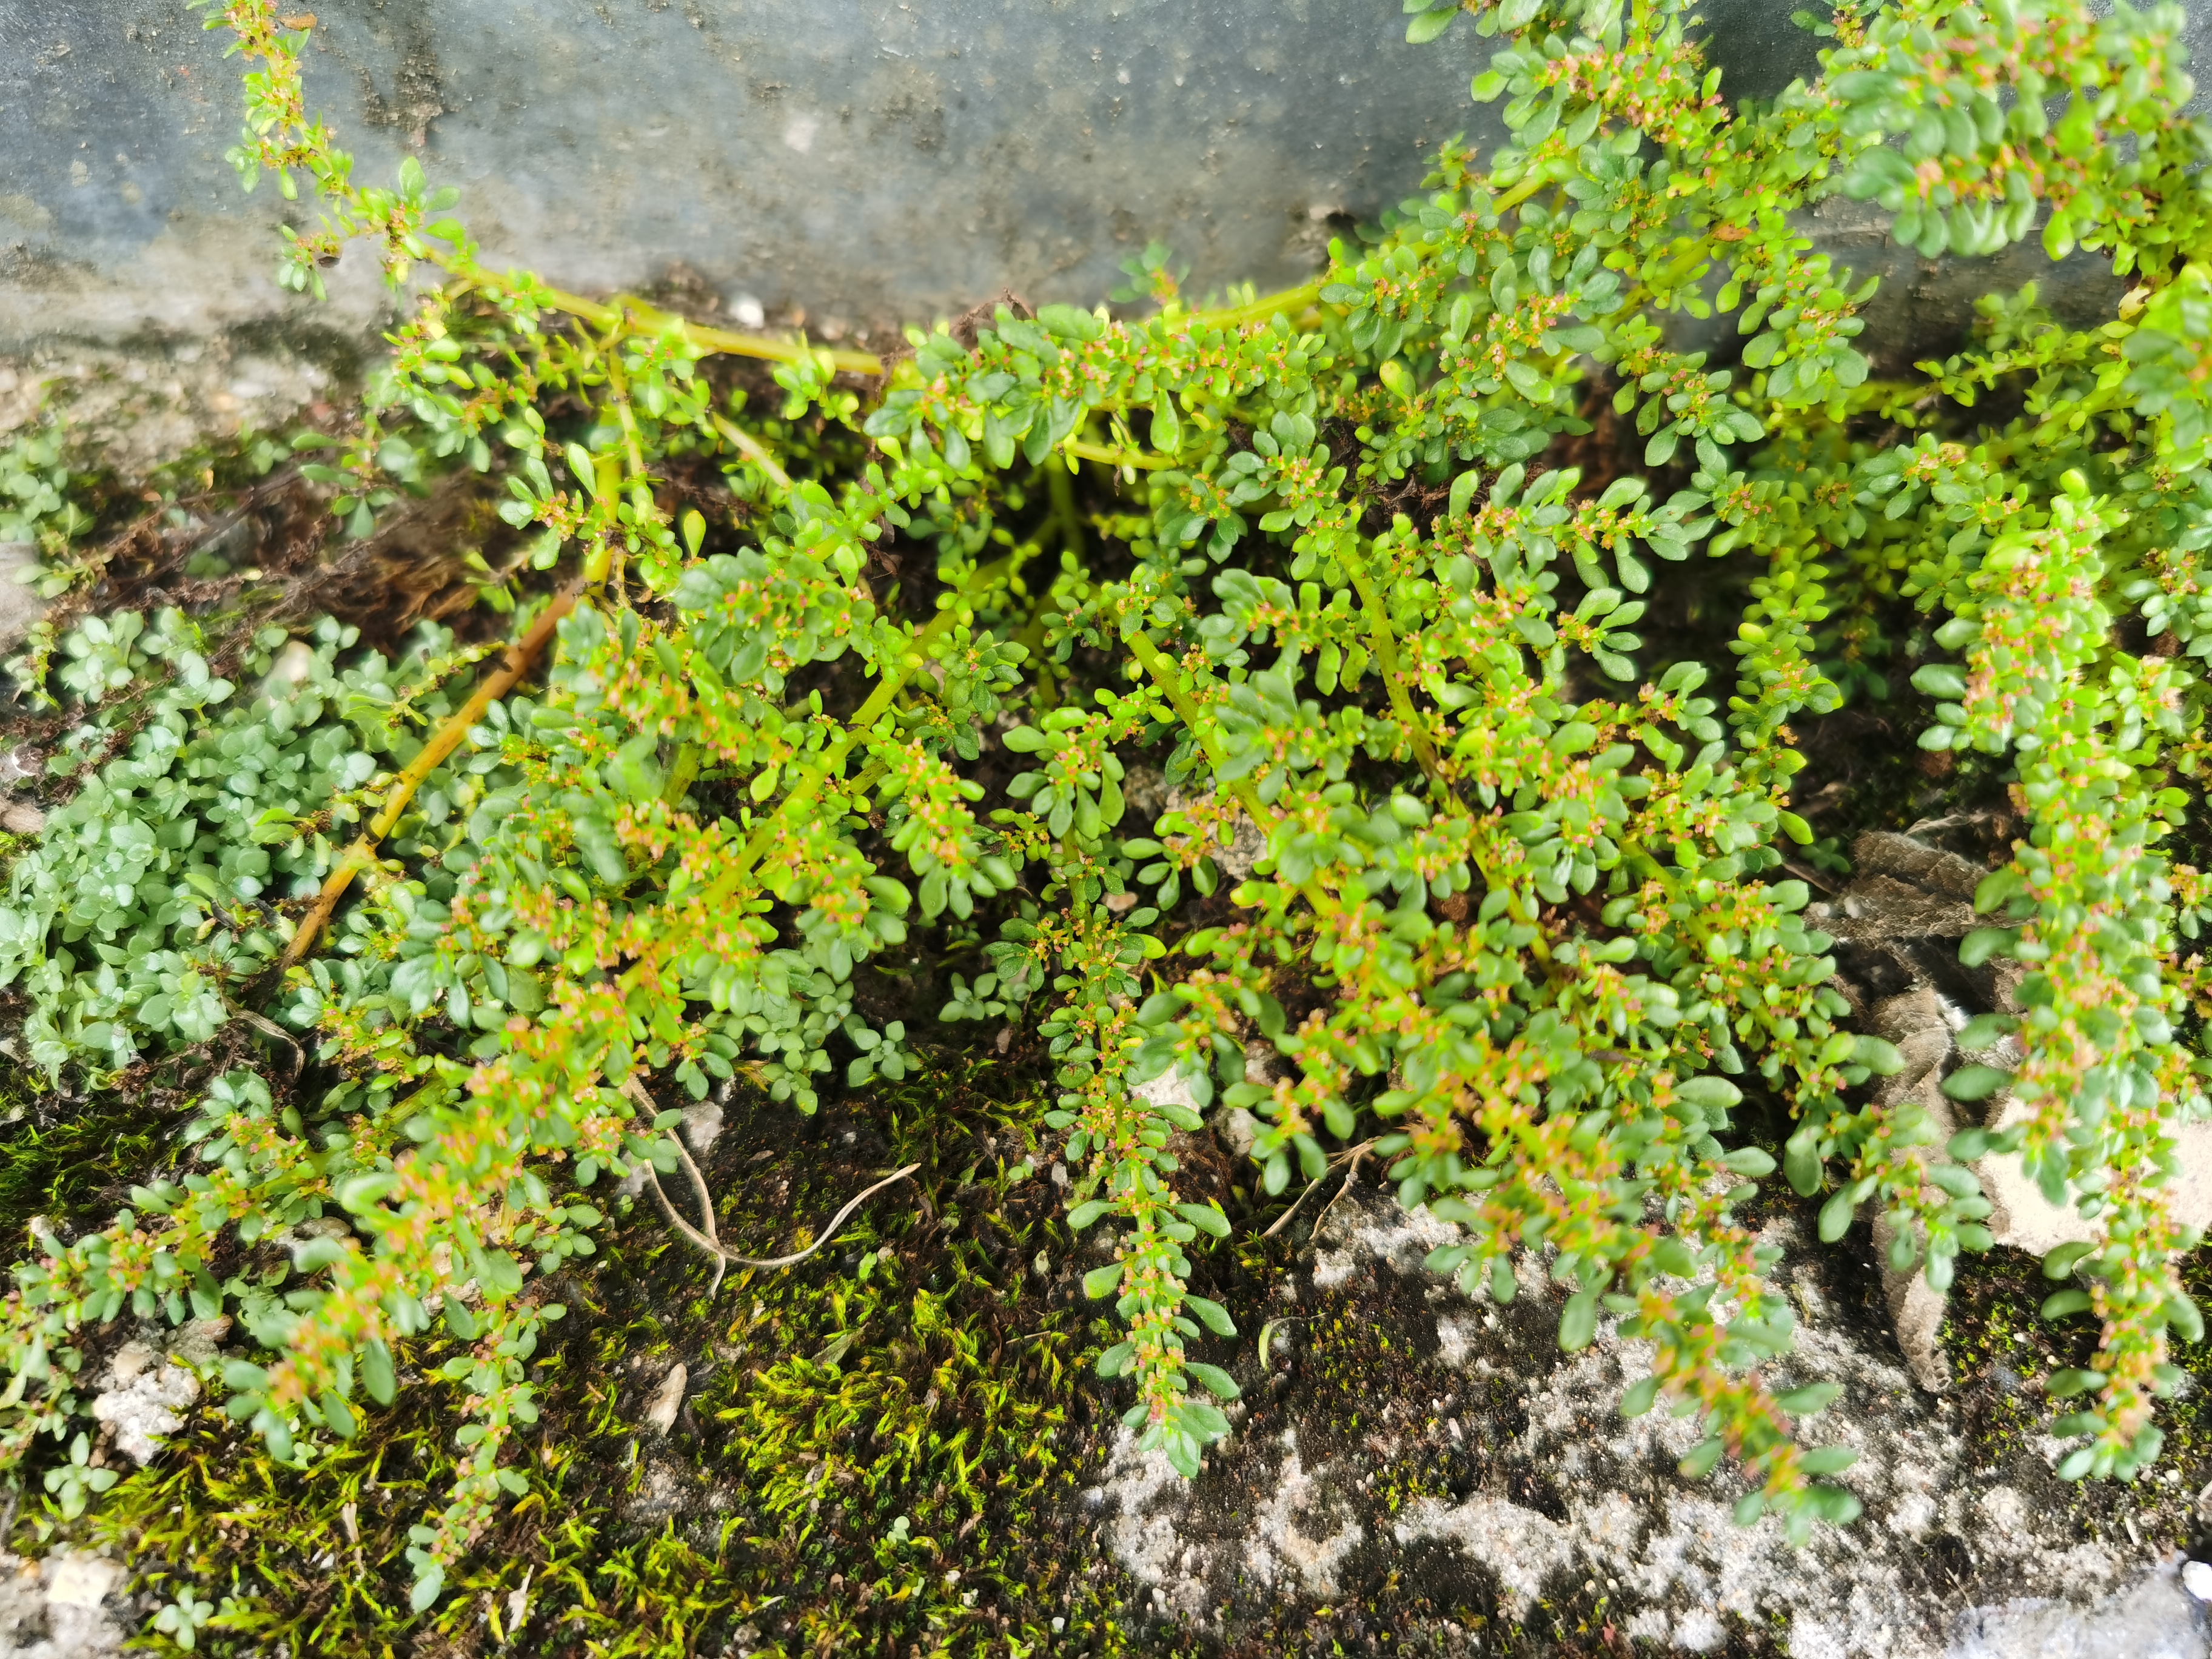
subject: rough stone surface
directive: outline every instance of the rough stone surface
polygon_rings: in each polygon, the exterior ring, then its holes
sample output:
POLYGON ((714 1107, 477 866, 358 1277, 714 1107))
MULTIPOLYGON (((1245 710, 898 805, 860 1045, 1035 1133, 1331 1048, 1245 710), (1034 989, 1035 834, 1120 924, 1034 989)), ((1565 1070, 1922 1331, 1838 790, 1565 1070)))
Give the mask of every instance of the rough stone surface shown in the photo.
POLYGON ((92 1415, 104 1425, 118 1449, 142 1468, 158 1454, 162 1439, 184 1425, 184 1411, 198 1401, 202 1391, 199 1379, 189 1367, 140 1342, 126 1343, 111 1360, 103 1390, 94 1398, 90 1408, 92 1415))
POLYGON ((2125 1589, 2086 1608, 2033 1597, 2018 1599, 1996 1607, 1974 1609, 1956 1621, 1950 1653, 1956 1659, 2195 1659, 2206 1651, 2205 1623, 2196 1601, 2182 1586, 2173 1565, 2168 1562, 2132 1581, 2125 1589))
POLYGON ((233 1321, 228 1316, 191 1322, 174 1328, 142 1322, 136 1335, 124 1341, 110 1356, 99 1375, 89 1413, 101 1425, 104 1440, 142 1468, 160 1453, 162 1439, 182 1427, 186 1412, 202 1396, 202 1376, 221 1361, 221 1345, 231 1331, 233 1321))
MULTIPOLYGON (((981 0, 819 8, 793 0, 708 0, 619 9, 567 0, 453 0, 440 4, 326 5, 304 58, 307 99, 379 184, 408 155, 464 193, 459 210, 489 254, 583 290, 641 289, 747 330, 806 325, 824 339, 896 344, 885 325, 953 313, 1011 289, 1032 301, 1096 302, 1123 282, 1122 262, 1158 240, 1189 264, 1188 293, 1298 282, 1320 264, 1328 239, 1404 198, 1445 137, 1462 131, 1484 152, 1504 143, 1498 106, 1470 103, 1467 80, 1493 48, 1462 22, 1442 41, 1411 47, 1394 9, 1283 0, 1258 12, 1237 0, 1164 10, 1107 0, 1011 8, 981 0)), ((0 435, 58 400, 110 465, 126 475, 209 438, 273 428, 351 382, 394 312, 374 255, 357 246, 325 273, 327 301, 287 294, 274 281, 278 224, 302 215, 270 187, 244 194, 225 158, 240 119, 239 65, 170 0, 49 0, 0 12, 0 435)), ((1834 199, 1805 218, 1815 246, 1882 286, 1860 343, 1886 360, 1904 360, 1954 336, 1977 295, 2036 280, 2069 321, 2094 321, 2124 287, 2084 254, 2054 270, 2032 240, 1988 260, 1929 263, 1892 244, 1875 206, 1834 199)), ((1817 39, 1793 24, 1788 0, 1717 0, 1707 8, 1707 47, 1729 94, 1769 96, 1816 67, 1817 39)), ((1686 325, 1681 344, 1729 354, 1740 342, 1731 318, 1686 325)), ((2191 3, 2189 34, 2203 58, 2212 9, 2191 3)))
POLYGON ((1843 1477, 1866 1505, 1862 1520, 1793 1550, 1771 1516, 1747 1528, 1732 1523, 1735 1476, 1686 1483, 1674 1468, 1702 1431, 1662 1410, 1624 1421, 1614 1404, 1649 1355, 1604 1326, 1590 1348, 1570 1357, 1556 1348, 1557 1291, 1529 1261, 1511 1304, 1469 1298, 1424 1271, 1423 1258, 1453 1230, 1357 1183, 1332 1204, 1298 1272, 1254 1318, 1270 1323, 1269 1371, 1261 1374, 1249 1332, 1234 1363, 1245 1395, 1231 1411, 1235 1430, 1187 1483, 1123 1429, 1078 1501, 1104 1553, 1137 1581, 1162 1625, 1234 1647, 1255 1641, 1295 1653, 1348 1651, 1363 1631, 1390 1629, 1404 1652, 1769 1652, 1808 1659, 2010 1659, 2074 1652, 2196 1659, 2212 1651, 2198 1602, 2181 1588, 2172 1486, 2109 1498, 2124 1509, 2093 1521, 2050 1469, 2059 1443, 2046 1438, 1985 1465, 1959 1404, 1919 1389, 1889 1335, 1877 1276, 1859 1255, 1812 1243, 1808 1213, 1784 1205, 1766 1211, 1762 1236, 1787 1248, 1785 1278, 1802 1318, 1797 1348, 1777 1370, 1780 1383, 1826 1378, 1845 1387, 1809 1437, 1857 1449, 1861 1461, 1843 1477))
POLYGON ((0 542, 0 656, 14 652, 44 611, 46 605, 25 580, 38 568, 38 550, 35 544, 25 542, 0 542))
POLYGON ((60 1550, 42 1560, 29 1560, 0 1550, 0 1659, 103 1659, 119 1653, 135 1618, 123 1593, 123 1568, 119 1564, 93 1554, 60 1550))
MULTIPOLYGON (((1808 918, 1838 938, 1840 989, 1855 1002, 1863 1027, 1895 1044, 1905 1062, 1898 1073, 1878 1082, 1873 1097, 1885 1104, 1917 1103, 1947 1139, 1967 1119, 2002 1129, 2023 1119, 2027 1110, 2003 1091, 1975 1107, 1960 1107, 1942 1092, 1942 1080, 1971 1058, 2004 1067, 2020 1058, 2010 1037, 1984 1054, 1962 1055, 1953 1039, 1972 1016, 1986 1011, 2015 1013, 2020 965, 1999 958, 1971 970, 1957 960, 1960 941, 1978 924, 1972 894, 1987 871, 1959 854, 1907 835, 1869 831, 1853 843, 1854 877, 1838 896, 1808 906, 1808 918)), ((1987 1222, 1997 1244, 2040 1256, 2063 1243, 2096 1240, 2102 1228, 2071 1206, 2054 1205, 2027 1178, 2017 1153, 1987 1156, 1972 1166, 1993 1207, 1987 1222)), ((1917 1382, 1933 1391, 1949 1386, 1948 1368, 1936 1344, 1946 1299, 1918 1272, 1888 1269, 1889 1230, 1877 1222, 1874 1242, 1897 1335, 1917 1382)), ((2167 1188, 2174 1214, 2185 1224, 2212 1232, 2212 1122, 2177 1126, 2179 1170, 2167 1188)))
MULTIPOLYGON (((307 96, 358 155, 363 179, 386 182, 404 155, 465 191, 460 210, 495 260, 517 259, 582 288, 638 285, 686 261, 740 326, 791 321, 803 306, 823 331, 959 310, 1011 283, 1033 300, 1095 300, 1123 280, 1119 264, 1157 237, 1194 264, 1194 285, 1298 281, 1347 213, 1370 218, 1419 181, 1425 152, 1462 127, 1497 142, 1497 111, 1468 103, 1467 81, 1486 42, 1428 51, 1407 46, 1395 9, 1291 0, 1260 10, 1223 0, 1162 12, 1113 0, 1012 8, 978 1, 823 7, 788 0, 700 0, 684 6, 587 6, 573 0, 466 0, 375 6, 325 5, 305 59, 307 96)), ((281 296, 271 281, 281 202, 270 185, 246 197, 223 157, 240 125, 239 66, 171 0, 52 0, 0 12, 0 149, 13 163, 0 187, 0 347, 39 336, 200 335, 313 310, 281 296)), ((362 326, 380 304, 373 256, 357 248, 337 269, 336 314, 362 326)))

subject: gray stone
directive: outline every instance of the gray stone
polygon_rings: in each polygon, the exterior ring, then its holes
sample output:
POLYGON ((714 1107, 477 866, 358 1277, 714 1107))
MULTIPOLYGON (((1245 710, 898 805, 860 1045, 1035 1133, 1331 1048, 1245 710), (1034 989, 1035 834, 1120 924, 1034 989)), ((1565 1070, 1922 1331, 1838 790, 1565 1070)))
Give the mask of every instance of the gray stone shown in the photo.
MULTIPOLYGON (((374 5, 325 5, 305 59, 307 94, 376 182, 408 155, 465 191, 460 210, 495 258, 520 260, 580 289, 637 285, 684 261, 732 318, 788 323, 802 307, 817 328, 955 312, 1010 283, 1034 300, 1094 301, 1121 280, 1119 263, 1159 238, 1192 264, 1194 287, 1297 282, 1312 267, 1340 213, 1371 217, 1419 179, 1425 152, 1463 127, 1496 142, 1497 107, 1470 105, 1467 80, 1490 48, 1463 25, 1442 49, 1408 46, 1395 8, 1291 0, 1258 10, 1223 0, 1163 12, 1114 0, 1012 8, 978 0, 828 9, 793 0, 697 0, 683 7, 593 7, 574 0, 411 0, 374 5)), ((248 198, 222 157, 240 125, 240 65, 171 0, 53 0, 5 23, 0 61, 0 151, 12 159, 0 210, 0 354, 38 336, 204 335, 272 317, 312 322, 313 307, 282 298, 270 280, 283 204, 267 181, 248 198)), ((335 270, 336 318, 357 329, 383 306, 374 254, 356 247, 335 270)))
MULTIPOLYGON (((1402 199, 1445 137, 1462 131, 1486 153, 1504 142, 1498 104, 1472 104, 1467 83, 1497 47, 1464 21, 1427 46, 1407 46, 1397 8, 1304 0, 1149 8, 1109 0, 1013 8, 988 0, 823 9, 796 0, 720 0, 613 8, 571 0, 343 0, 324 8, 305 58, 306 94, 372 182, 386 182, 406 155, 464 192, 459 211, 490 255, 586 292, 651 287, 747 330, 805 325, 824 338, 896 344, 881 325, 951 314, 1012 288, 1030 301, 1097 301, 1121 282, 1121 263, 1158 239, 1190 264, 1189 293, 1297 283, 1318 266, 1329 235, 1402 199)), ((0 433, 23 424, 52 396, 125 473, 209 435, 273 426, 353 378, 393 313, 374 252, 356 246, 325 274, 327 304, 287 294, 274 283, 278 224, 310 216, 269 185, 245 195, 224 157, 241 121, 240 64, 172 0, 48 0, 0 16, 0 433)), ((2069 321, 2094 321, 2122 289, 2092 255, 2052 268, 2032 240, 1989 260, 1929 263, 1888 242, 1878 210, 1837 198, 1806 216, 1815 245, 1883 286, 1860 343, 1899 362, 1956 331, 1976 295, 2039 278, 2069 321)), ((1791 0, 1716 0, 1705 32, 1728 94, 1769 96, 1817 67, 1818 39, 1793 24, 1791 0)), ((1734 351, 1734 318, 1684 324, 1684 343, 1734 351)), ((2189 34, 2202 46, 2212 15, 2192 4, 2189 34)))
POLYGON ((37 544, 26 542, 0 542, 0 655, 13 653, 47 609, 47 604, 28 583, 39 566, 37 544))
POLYGON ((121 1565, 98 1555, 59 1549, 42 1560, 27 1559, 0 1550, 0 1659, 104 1659, 120 1653, 134 1618, 128 1611, 121 1565))
POLYGON ((157 1456, 163 1439, 184 1425, 184 1413, 199 1399, 203 1386, 192 1370, 144 1342, 125 1343, 111 1359, 103 1390, 93 1399, 90 1413, 103 1425, 119 1450, 142 1467, 157 1456))
POLYGON ((1624 1421, 1615 1403, 1650 1355, 1605 1322, 1588 1350, 1563 1356, 1553 1337, 1559 1297, 1540 1262, 1524 1259, 1513 1304, 1467 1298, 1420 1265, 1454 1230, 1357 1182, 1330 1209, 1274 1321, 1266 1375, 1249 1340, 1233 1359, 1244 1396, 1230 1409, 1234 1429, 1187 1482, 1118 1428, 1079 1502, 1103 1551, 1137 1583, 1140 1605, 1164 1626, 1225 1646, 1325 1654, 1333 1640, 1305 1620, 1349 1606, 1388 1626, 1407 1652, 1549 1651, 1546 1641, 1609 1625, 1638 1652, 1773 1651, 1797 1659, 1993 1659, 2043 1653, 2202 1658, 2212 1647, 2162 1539, 2186 1525, 2183 1496, 2170 1482, 2101 1489, 2110 1510, 2092 1525, 2051 1467, 2062 1447, 2046 1435, 1988 1465, 1956 1407, 1917 1388, 1880 1321, 1865 1317, 1866 1270, 1812 1240, 1808 1213, 1791 1210, 1765 1224, 1761 1242, 1784 1245, 1787 1283, 1802 1315, 1796 1349, 1774 1369, 1778 1385, 1822 1378, 1844 1384, 1843 1398, 1808 1425, 1811 1443, 1850 1445, 1861 1461, 1841 1478, 1866 1505, 1862 1519, 1793 1549, 1771 1516, 1742 1528, 1730 1516, 1742 1484, 1728 1470, 1693 1485, 1674 1468, 1704 1430, 1662 1409, 1624 1421))
MULTIPOLYGON (((1985 870, 1964 858, 1909 835, 1870 831, 1854 843, 1855 877, 1836 899, 1811 907, 1810 918, 1839 939, 1840 988, 1857 1003, 1868 1030, 1896 1045, 1905 1063, 1899 1073, 1877 1081, 1872 1097, 1885 1105, 1917 1104, 1936 1125, 1940 1144, 1961 1127, 1961 1110, 1942 1092, 1942 1079, 1970 1059, 2008 1066, 2020 1057, 2009 1037, 1991 1052, 1968 1056, 1958 1051, 1954 1036, 1973 1013, 2016 1011, 2017 964, 1998 962, 1969 971, 1956 960, 1960 942, 1978 922, 1971 901, 1985 870)), ((2070 1205, 2053 1205, 2023 1172, 2018 1153, 1988 1155, 1971 1166, 1993 1207, 1986 1223, 1996 1243, 2039 1256, 2063 1243, 2099 1240, 2102 1227, 2070 1205)), ((1896 1334, 1917 1382, 1934 1392, 1950 1386, 1949 1372, 1936 1341, 1947 1301, 1917 1269, 1899 1273, 1887 1266, 1891 1235, 1886 1221, 1876 1218, 1874 1242, 1896 1334)), ((2212 1122, 2174 1124, 2179 1171, 2167 1182, 2168 1202, 2178 1221, 2212 1232, 2212 1122)), ((2027 1109, 2002 1091, 1974 1109, 1991 1128, 2008 1127, 2027 1117, 2027 1109)))
POLYGON ((1960 1615, 1949 1650, 1953 1659, 2197 1659, 2208 1650, 2205 1620, 2196 1599, 2184 1589, 2173 1563, 2165 1563, 2088 1608, 2028 1597, 1960 1615))
POLYGON ((685 1105, 683 1109, 683 1127, 685 1138, 695 1152, 703 1154, 709 1151, 719 1138, 725 1126, 725 1112, 721 1103, 712 1097, 685 1105))

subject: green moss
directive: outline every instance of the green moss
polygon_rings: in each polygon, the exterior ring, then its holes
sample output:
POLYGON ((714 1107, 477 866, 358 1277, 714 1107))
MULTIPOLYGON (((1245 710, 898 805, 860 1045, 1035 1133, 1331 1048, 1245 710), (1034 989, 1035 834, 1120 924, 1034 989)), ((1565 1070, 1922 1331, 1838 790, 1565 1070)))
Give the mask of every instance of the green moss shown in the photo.
POLYGON ((119 1205, 130 1178, 156 1163, 163 1133, 179 1119, 180 1103, 147 1079, 133 1079, 138 1087, 98 1091, 77 1102, 44 1090, 25 1067, 10 1057, 0 1054, 0 1235, 21 1241, 32 1218, 43 1216, 59 1224, 81 1220, 105 1221, 119 1205))
MULTIPOLYGON (((127 1480, 74 1532, 125 1548, 162 1596, 187 1586, 221 1608, 199 1652, 473 1653, 511 1643, 535 1655, 675 1656, 754 1646, 765 1654, 1122 1652, 1133 1626, 1119 1575, 1094 1571, 1071 1528, 1078 1375, 1098 1351, 1087 1308, 1053 1303, 1031 1260, 1069 1250, 1049 1182, 1007 1173, 1023 1159, 1018 1078, 985 1067, 956 1079, 931 1076, 799 1128, 784 1107, 730 1108, 730 1124, 707 1159, 723 1237, 738 1248, 779 1246, 830 1213, 884 1163, 924 1162, 919 1180, 876 1200, 829 1249, 792 1273, 732 1273, 710 1298, 708 1265, 672 1236, 649 1200, 638 1200, 599 1261, 549 1290, 571 1310, 537 1363, 543 1414, 526 1444, 533 1486, 477 1545, 428 1622, 409 1612, 408 1530, 452 1474, 457 1398, 439 1385, 411 1388, 306 1473, 270 1463, 254 1437, 204 1407, 155 1468, 127 1480), (681 1416, 665 1437, 641 1424, 646 1401, 677 1362, 690 1376, 681 1416)), ((424 1346, 402 1355, 405 1368, 427 1373, 445 1354, 424 1346)))
MULTIPOLYGON (((2185 1392, 2161 1403, 2157 1418, 2166 1437, 2160 1463, 2136 1481, 2061 1482, 2051 1471, 2046 1437, 2062 1407, 2044 1394, 2042 1383, 2054 1370, 2089 1366, 2096 1355, 2098 1328, 2093 1318, 2079 1316, 2055 1322, 2040 1318, 2039 1305, 2057 1286, 2043 1277, 2036 1257, 2002 1248, 1960 1261, 1940 1340, 1951 1364, 1971 1471, 1999 1473, 2045 1514, 2063 1513, 2087 1536, 2139 1539, 2145 1547, 2187 1550, 2200 1533, 2192 1499, 2212 1476, 2212 1407, 2200 1379, 2212 1373, 2212 1345, 2174 1342, 2171 1358, 2193 1379, 2185 1392)), ((2183 1260, 2183 1278, 2195 1297, 2212 1294, 2212 1266, 2197 1251, 2183 1260)))

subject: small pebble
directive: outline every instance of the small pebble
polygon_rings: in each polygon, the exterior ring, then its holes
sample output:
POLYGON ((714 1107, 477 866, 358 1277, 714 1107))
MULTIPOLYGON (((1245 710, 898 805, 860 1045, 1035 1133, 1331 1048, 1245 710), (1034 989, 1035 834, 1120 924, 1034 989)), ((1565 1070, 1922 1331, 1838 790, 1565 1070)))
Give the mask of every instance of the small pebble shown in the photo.
POLYGON ((2184 1564, 2181 1572, 2182 1583, 2191 1595, 2200 1601, 2212 1602, 2212 1565, 2200 1560, 2191 1560, 2184 1564))
POLYGON ((688 1368, 680 1362, 671 1367, 657 1391, 645 1407, 644 1421, 664 1436, 672 1430, 682 1406, 688 1381, 688 1368))

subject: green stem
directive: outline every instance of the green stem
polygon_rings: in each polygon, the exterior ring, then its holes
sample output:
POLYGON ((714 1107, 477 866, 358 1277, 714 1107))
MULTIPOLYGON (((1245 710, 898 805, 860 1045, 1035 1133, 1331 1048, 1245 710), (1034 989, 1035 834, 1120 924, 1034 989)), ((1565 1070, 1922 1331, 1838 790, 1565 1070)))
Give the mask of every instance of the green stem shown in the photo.
POLYGON ((1142 470, 1158 470, 1176 465, 1175 457, 1121 450, 1082 440, 1072 440, 1064 447, 1078 458, 1104 463, 1117 468, 1125 466, 1142 470))
MULTIPOLYGON (((1218 780, 1227 759, 1210 734, 1185 686, 1179 669, 1140 629, 1125 636, 1133 654, 1167 696, 1184 725, 1206 753, 1218 780)), ((1224 785, 1263 834, 1270 833, 1280 817, 1261 800, 1250 780, 1239 780, 1224 785)), ((1336 915, 1341 908, 1334 897, 1310 880, 1298 888, 1317 915, 1336 915)))
POLYGON ((716 411, 709 418, 718 432, 771 479, 779 489, 787 492, 792 487, 792 480, 761 442, 716 411))
POLYGON ((1255 321, 1265 321, 1283 312, 1296 314, 1317 303, 1322 283, 1318 280, 1256 299, 1244 305, 1191 313, 1182 319, 1186 327, 1206 327, 1231 329, 1255 321))
POLYGON ((391 786, 381 809, 340 857, 308 911, 303 916, 280 961, 280 974, 304 958, 357 873, 374 864, 377 846, 393 829, 422 783, 442 763, 495 700, 505 695, 531 668, 580 596, 585 583, 575 580, 559 591, 496 670, 483 677, 463 706, 445 720, 391 786))
POLYGON ((1449 793, 1449 786, 1443 775, 1437 751, 1411 702, 1400 666, 1394 630, 1389 617, 1367 572, 1355 569, 1352 577, 1368 622, 1370 637, 1393 709, 1407 733, 1422 771, 1437 787, 1449 793))
MULTIPOLYGON (((633 297, 623 295, 602 304, 559 289, 545 289, 540 293, 556 309, 603 327, 623 325, 621 331, 674 336, 703 355, 726 354, 769 361, 799 362, 817 356, 825 356, 840 371, 870 375, 883 374, 882 362, 872 353, 815 348, 803 339, 783 341, 694 324, 633 297)), ((456 267, 435 260, 449 270, 456 267)))
POLYGON ((1086 549, 1081 518, 1074 496, 1072 476, 1064 465, 1054 465, 1048 459, 1047 465, 1048 488, 1054 515, 1060 526, 1064 550, 1080 562, 1086 557, 1086 549))

